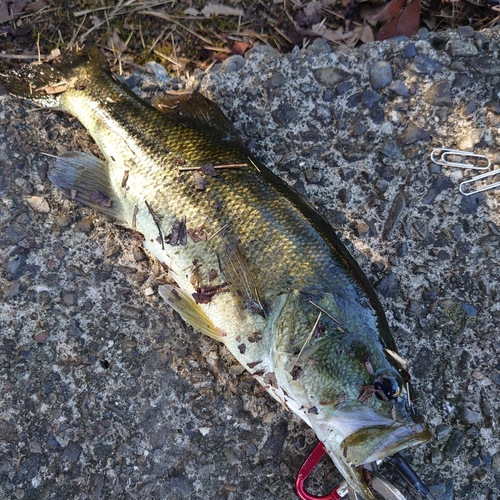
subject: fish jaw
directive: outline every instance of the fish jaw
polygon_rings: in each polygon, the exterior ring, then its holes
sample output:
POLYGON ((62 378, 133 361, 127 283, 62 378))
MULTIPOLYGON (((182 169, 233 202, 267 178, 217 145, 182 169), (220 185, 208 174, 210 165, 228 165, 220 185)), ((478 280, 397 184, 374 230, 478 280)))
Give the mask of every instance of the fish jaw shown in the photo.
POLYGON ((336 466, 347 481, 350 487, 367 500, 378 498, 373 492, 366 480, 362 465, 382 460, 405 448, 426 442, 431 438, 431 432, 425 424, 411 419, 407 421, 395 421, 379 413, 375 408, 355 402, 335 411, 328 417, 320 415, 310 418, 310 424, 325 447, 336 466))

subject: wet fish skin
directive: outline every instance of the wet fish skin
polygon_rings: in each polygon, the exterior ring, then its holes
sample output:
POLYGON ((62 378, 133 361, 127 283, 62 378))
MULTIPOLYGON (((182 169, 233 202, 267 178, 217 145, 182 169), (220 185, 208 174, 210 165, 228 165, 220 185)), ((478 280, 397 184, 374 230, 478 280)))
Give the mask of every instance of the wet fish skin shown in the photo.
POLYGON ((71 113, 79 119, 100 147, 106 162, 83 153, 68 153, 58 160, 50 175, 52 182, 76 200, 116 219, 120 224, 144 234, 144 246, 168 267, 178 286, 162 285, 159 293, 190 324, 223 343, 277 400, 281 401, 312 427, 353 489, 368 500, 377 498, 358 469, 362 464, 386 457, 405 447, 429 440, 429 431, 407 399, 408 386, 405 371, 387 351, 397 351, 382 308, 365 275, 326 222, 309 203, 251 155, 219 108, 198 93, 158 98, 155 108, 137 97, 111 74, 101 53, 94 46, 72 49, 59 64, 26 67, 21 73, 11 75, 4 84, 12 94, 71 113), (217 176, 203 174, 203 188, 194 186, 193 173, 179 168, 200 168, 205 165, 247 165, 216 170, 217 176), (191 235, 196 231, 206 236, 196 241, 191 235))

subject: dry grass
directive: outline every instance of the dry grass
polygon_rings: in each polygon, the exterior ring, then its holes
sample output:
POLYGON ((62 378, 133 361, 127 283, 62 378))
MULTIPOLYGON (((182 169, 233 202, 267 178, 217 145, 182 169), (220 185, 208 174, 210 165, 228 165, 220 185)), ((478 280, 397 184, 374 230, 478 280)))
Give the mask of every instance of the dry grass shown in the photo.
MULTIPOLYGON (((381 0, 359 3, 350 0, 313 2, 302 0, 226 0, 215 3, 192 0, 120 0, 116 2, 76 0, 72 3, 61 3, 56 0, 41 0, 30 3, 25 0, 17 0, 10 4, 12 11, 0 13, 0 35, 1 59, 8 65, 28 60, 83 40, 91 40, 109 53, 109 58, 115 61, 117 70, 155 60, 162 63, 169 72, 180 75, 198 68, 203 69, 234 54, 242 54, 257 42, 266 44, 283 53, 290 51, 295 45, 306 46, 321 35, 333 45, 355 45, 372 40, 381 25, 371 25, 367 22, 382 5, 381 0)), ((470 23, 477 30, 499 22, 498 8, 491 4, 466 1, 423 0, 421 11, 421 25, 435 31, 470 23)))

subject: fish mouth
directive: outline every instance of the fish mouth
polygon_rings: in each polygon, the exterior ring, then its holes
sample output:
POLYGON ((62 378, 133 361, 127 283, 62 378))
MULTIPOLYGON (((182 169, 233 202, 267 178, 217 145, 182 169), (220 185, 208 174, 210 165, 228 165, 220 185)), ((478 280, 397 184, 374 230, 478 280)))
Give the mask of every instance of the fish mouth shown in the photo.
POLYGON ((429 429, 425 424, 420 423, 404 424, 395 422, 391 425, 387 426, 383 425, 366 427, 359 430, 351 434, 344 439, 340 445, 342 455, 346 463, 352 466, 359 466, 371 462, 383 459, 394 454, 403 449, 428 441, 431 437, 431 433, 429 429))
POLYGON ((378 412, 376 408, 359 404, 359 402, 347 405, 335 413, 329 427, 330 432, 326 437, 327 447, 348 467, 357 467, 368 463, 385 459, 406 448, 428 441, 432 435, 427 425, 423 422, 413 408, 407 406, 403 397, 402 401, 393 401, 392 416, 390 411, 384 415, 378 412), (401 411, 404 406, 407 412, 401 411), (335 429, 332 433, 332 426, 335 429))

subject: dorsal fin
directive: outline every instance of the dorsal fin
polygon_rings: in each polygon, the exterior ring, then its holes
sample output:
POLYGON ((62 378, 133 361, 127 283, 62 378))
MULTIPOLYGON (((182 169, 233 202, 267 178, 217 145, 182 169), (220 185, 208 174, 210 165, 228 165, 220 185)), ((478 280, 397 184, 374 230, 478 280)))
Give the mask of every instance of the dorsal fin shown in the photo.
POLYGON ((153 102, 153 106, 163 113, 171 116, 182 117, 195 121, 199 127, 201 126, 212 132, 215 129, 227 139, 241 143, 241 139, 231 123, 220 109, 217 104, 207 98, 197 91, 193 91, 189 93, 171 93, 155 98, 153 102))

